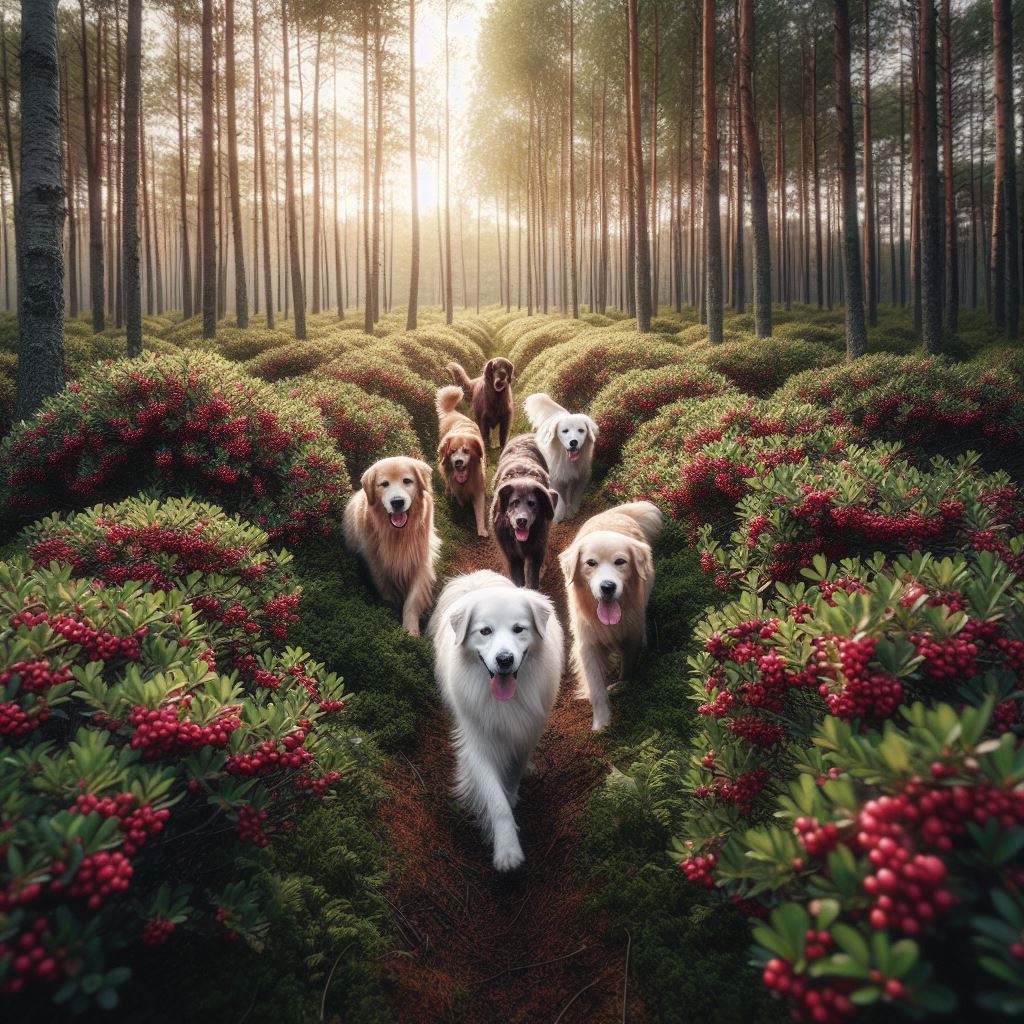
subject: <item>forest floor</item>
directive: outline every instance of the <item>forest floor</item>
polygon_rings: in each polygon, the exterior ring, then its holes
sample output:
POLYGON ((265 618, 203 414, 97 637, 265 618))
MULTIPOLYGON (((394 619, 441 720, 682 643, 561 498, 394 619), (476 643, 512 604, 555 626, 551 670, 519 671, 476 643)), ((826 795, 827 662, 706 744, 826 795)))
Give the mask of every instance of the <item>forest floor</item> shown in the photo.
MULTIPOLYGON (((588 886, 580 882, 577 858, 584 835, 586 802, 610 770, 602 744, 591 731, 590 703, 574 699, 575 683, 567 669, 554 710, 534 758, 536 774, 526 777, 516 815, 526 859, 525 869, 507 878, 494 872, 489 850, 474 822, 450 798, 453 764, 446 714, 440 707, 423 731, 411 755, 397 760, 387 779, 388 795, 380 813, 394 843, 387 897, 408 949, 390 956, 384 966, 394 986, 392 1003, 397 1021, 522 1024, 544 1022, 603 1024, 644 1019, 643 1007, 629 973, 629 936, 612 934, 612 921, 587 909, 588 886)), ((579 522, 598 509, 585 507, 575 523, 553 525, 541 588, 554 601, 561 620, 565 621, 565 590, 556 555, 571 542, 579 522)), ((467 538, 446 573, 452 575, 487 568, 502 570, 494 540, 467 538)))

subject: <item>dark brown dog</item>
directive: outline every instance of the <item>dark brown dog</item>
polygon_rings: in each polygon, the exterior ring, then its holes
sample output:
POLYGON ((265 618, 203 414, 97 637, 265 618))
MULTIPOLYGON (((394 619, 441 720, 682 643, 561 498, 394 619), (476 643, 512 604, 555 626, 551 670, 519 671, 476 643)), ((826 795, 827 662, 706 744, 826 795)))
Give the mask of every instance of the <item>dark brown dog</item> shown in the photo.
POLYGON ((496 426, 499 430, 499 447, 505 447, 513 416, 513 403, 512 384, 515 366, 507 359, 500 357, 487 361, 480 377, 470 379, 462 366, 456 362, 448 363, 448 370, 454 382, 462 387, 472 406, 473 416, 482 433, 486 446, 490 447, 490 433, 496 426))
POLYGON ((546 462, 532 434, 517 435, 508 442, 500 458, 495 476, 491 515, 494 534, 506 563, 509 576, 516 585, 538 589, 546 551, 548 535, 558 499, 558 493, 550 489, 546 462))

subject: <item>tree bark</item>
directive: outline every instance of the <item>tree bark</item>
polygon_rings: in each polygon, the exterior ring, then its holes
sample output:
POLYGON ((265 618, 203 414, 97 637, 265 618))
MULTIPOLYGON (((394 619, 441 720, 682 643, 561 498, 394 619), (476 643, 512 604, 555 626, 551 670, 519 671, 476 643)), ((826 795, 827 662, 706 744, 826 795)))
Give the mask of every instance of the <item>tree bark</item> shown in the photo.
POLYGON ((740 0, 740 51, 739 64, 740 86, 740 109, 748 164, 753 242, 754 314, 756 335, 760 338, 770 337, 772 333, 771 286, 771 267, 767 187, 757 122, 754 87, 755 43, 755 29, 753 0, 740 0))
POLYGON ((20 237, 19 342, 17 393, 17 417, 26 418, 37 410, 44 399, 61 391, 64 385, 64 276, 63 239, 66 199, 61 160, 57 0, 21 0, 21 107, 33 113, 22 125, 20 157, 21 177, 17 231, 20 237))
POLYGON ((202 336, 208 339, 216 337, 216 308, 217 292, 215 196, 214 126, 213 0, 202 0, 202 54, 201 114, 202 120, 201 185, 202 305, 202 336))
POLYGON ((406 326, 407 331, 416 329, 418 314, 418 299, 420 264, 420 231, 418 193, 416 104, 415 21, 415 0, 409 0, 409 156, 410 178, 410 285, 406 326))
POLYGON ((943 113, 943 152, 945 249, 944 318, 946 329, 954 334, 958 331, 959 290, 958 240, 953 155, 953 99, 951 18, 949 0, 942 0, 940 31, 942 43, 943 113))
MULTIPOLYGON (((313 257, 312 274, 311 309, 312 314, 319 314, 321 307, 321 266, 320 261, 322 222, 320 198, 321 193, 319 108, 320 86, 320 75, 323 29, 319 22, 317 26, 315 52, 312 112, 312 230, 312 251, 313 257)), ((300 146, 302 130, 300 123, 300 146)))
POLYGON ((922 318, 922 342, 925 353, 935 354, 941 349, 942 321, 941 298, 942 276, 940 245, 941 224, 938 179, 938 144, 936 94, 936 25, 934 0, 920 0, 919 13, 921 136, 922 249, 921 256, 922 318))
POLYGON ((704 201, 706 288, 706 304, 709 341, 713 344, 722 343, 723 335, 722 255, 721 244, 718 133, 716 104, 715 39, 715 0, 703 0, 703 108, 704 130, 704 201))
POLYGON ((630 130, 629 144, 632 152, 635 233, 634 244, 637 330, 642 334, 651 330, 651 271, 642 147, 639 32, 638 21, 637 0, 627 0, 628 34, 630 130))
POLYGON ((864 0, 864 80, 863 103, 864 185, 865 192, 863 245, 867 323, 872 326, 877 323, 877 280, 874 206, 875 186, 873 163, 873 146, 871 120, 871 54, 870 27, 871 5, 870 0, 864 0))
POLYGON ((568 148, 569 256, 572 318, 579 319, 579 293, 576 260, 577 241, 576 234, 576 198, 574 148, 574 102, 575 80, 574 75, 575 53, 575 32, 573 0, 569 1, 569 76, 568 99, 568 148))
MULTIPOLYGON (((258 0, 252 0, 252 13, 254 96, 259 115, 255 141, 261 197, 261 213, 264 260, 264 288, 266 312, 266 326, 273 330, 275 321, 275 308, 272 269, 272 252, 270 242, 270 210, 263 111, 262 86, 260 72, 260 37, 258 0)), ((253 269, 258 272, 258 265, 253 269)))
POLYGON ((127 342, 127 354, 131 357, 142 356, 142 311, 139 232, 138 227, 139 198, 138 194, 139 176, 141 66, 142 62, 142 0, 128 0, 127 15, 125 67, 122 196, 122 260, 124 280, 125 318, 127 342))
POLYGON ((287 25, 287 0, 281 0, 281 17, 283 52, 282 70, 283 76, 284 142, 285 186, 287 240, 294 311, 294 329, 296 340, 307 340, 304 287, 300 257, 295 195, 290 88, 289 48, 287 25))
POLYGON ((1013 89, 1013 44, 1012 7, 1009 0, 993 0, 993 44, 995 79, 996 164, 993 188, 992 277, 994 284, 993 317, 1010 339, 1018 336, 1019 322, 1019 269, 1017 231, 1017 207, 1013 89))
MULTIPOLYGON (((84 144, 86 160, 89 237, 89 265, 91 321, 94 333, 103 332, 105 325, 104 257, 102 226, 102 215, 99 173, 99 138, 94 136, 90 93, 88 51, 88 39, 85 16, 85 1, 80 0, 80 16, 84 144)), ((97 124, 95 136, 99 135, 99 128, 97 124)))
POLYGON ((846 309, 847 357, 851 360, 863 355, 866 350, 866 331, 860 247, 858 233, 858 205, 856 187, 855 133, 852 108, 850 24, 848 0, 834 0, 834 24, 835 34, 837 131, 842 210, 842 237, 846 309))
POLYGON ((224 0, 225 32, 224 39, 228 169, 235 279, 235 311, 237 327, 244 330, 248 327, 248 303, 242 223, 237 134, 236 93, 234 0, 224 0))
POLYGON ((449 144, 450 128, 449 77, 449 42, 448 31, 450 0, 444 0, 444 32, 445 36, 444 53, 444 146, 445 156, 444 179, 444 235, 445 239, 444 280, 445 284, 444 299, 446 324, 451 325, 453 318, 453 288, 450 195, 450 148, 449 144))

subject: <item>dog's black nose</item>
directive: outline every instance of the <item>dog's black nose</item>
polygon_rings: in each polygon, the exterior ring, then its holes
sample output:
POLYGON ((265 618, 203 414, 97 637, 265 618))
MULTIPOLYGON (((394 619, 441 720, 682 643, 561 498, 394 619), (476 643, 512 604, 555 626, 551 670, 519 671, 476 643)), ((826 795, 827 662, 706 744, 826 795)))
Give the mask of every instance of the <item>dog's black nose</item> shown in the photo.
POLYGON ((572 439, 570 442, 570 449, 575 449, 578 447, 579 443, 577 439, 572 439))
POLYGON ((495 660, 498 667, 500 669, 504 672, 508 672, 514 663, 514 654, 504 651, 499 653, 498 653, 495 660))
POLYGON ((615 582, 606 580, 601 582, 600 587, 602 595, 609 597, 613 596, 616 592, 617 588, 617 584, 615 582))
POLYGON ((391 507, 395 510, 402 510, 404 507, 404 499, 400 497, 395 497, 390 499, 390 503, 391 507))
POLYGON ((525 528, 527 525, 527 519, 524 517, 518 517, 515 521, 515 525, 520 528, 525 528))

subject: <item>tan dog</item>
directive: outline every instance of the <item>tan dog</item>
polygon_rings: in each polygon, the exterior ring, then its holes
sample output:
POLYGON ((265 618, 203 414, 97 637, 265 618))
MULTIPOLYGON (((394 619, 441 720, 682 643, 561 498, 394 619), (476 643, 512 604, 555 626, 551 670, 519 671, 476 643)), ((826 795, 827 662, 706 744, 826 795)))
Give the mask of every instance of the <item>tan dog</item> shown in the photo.
POLYGON ((572 656, 579 683, 579 696, 587 695, 593 708, 593 731, 601 731, 610 724, 609 681, 613 679, 613 663, 617 663, 618 673, 614 680, 620 681, 633 670, 646 640, 646 606, 654 584, 654 569, 651 545, 661 531, 662 516, 657 507, 648 502, 635 502, 597 514, 583 524, 572 544, 563 551, 560 560, 567 584, 568 607, 573 640, 572 656))
POLYGON ((365 560, 377 591, 382 599, 402 605, 402 623, 407 632, 415 636, 420 634, 420 618, 433 602, 433 591, 436 578, 434 566, 440 550, 440 540, 433 526, 432 468, 424 462, 410 457, 393 457, 379 461, 368 468, 361 477, 361 490, 355 492, 347 504, 344 517, 344 534, 347 547, 365 560))
POLYGON ((475 422, 455 409, 463 397, 463 390, 456 385, 438 389, 436 398, 439 426, 438 464, 449 494, 463 507, 468 500, 473 505, 477 534, 481 539, 489 536, 485 515, 486 493, 486 470, 483 438, 475 422))

